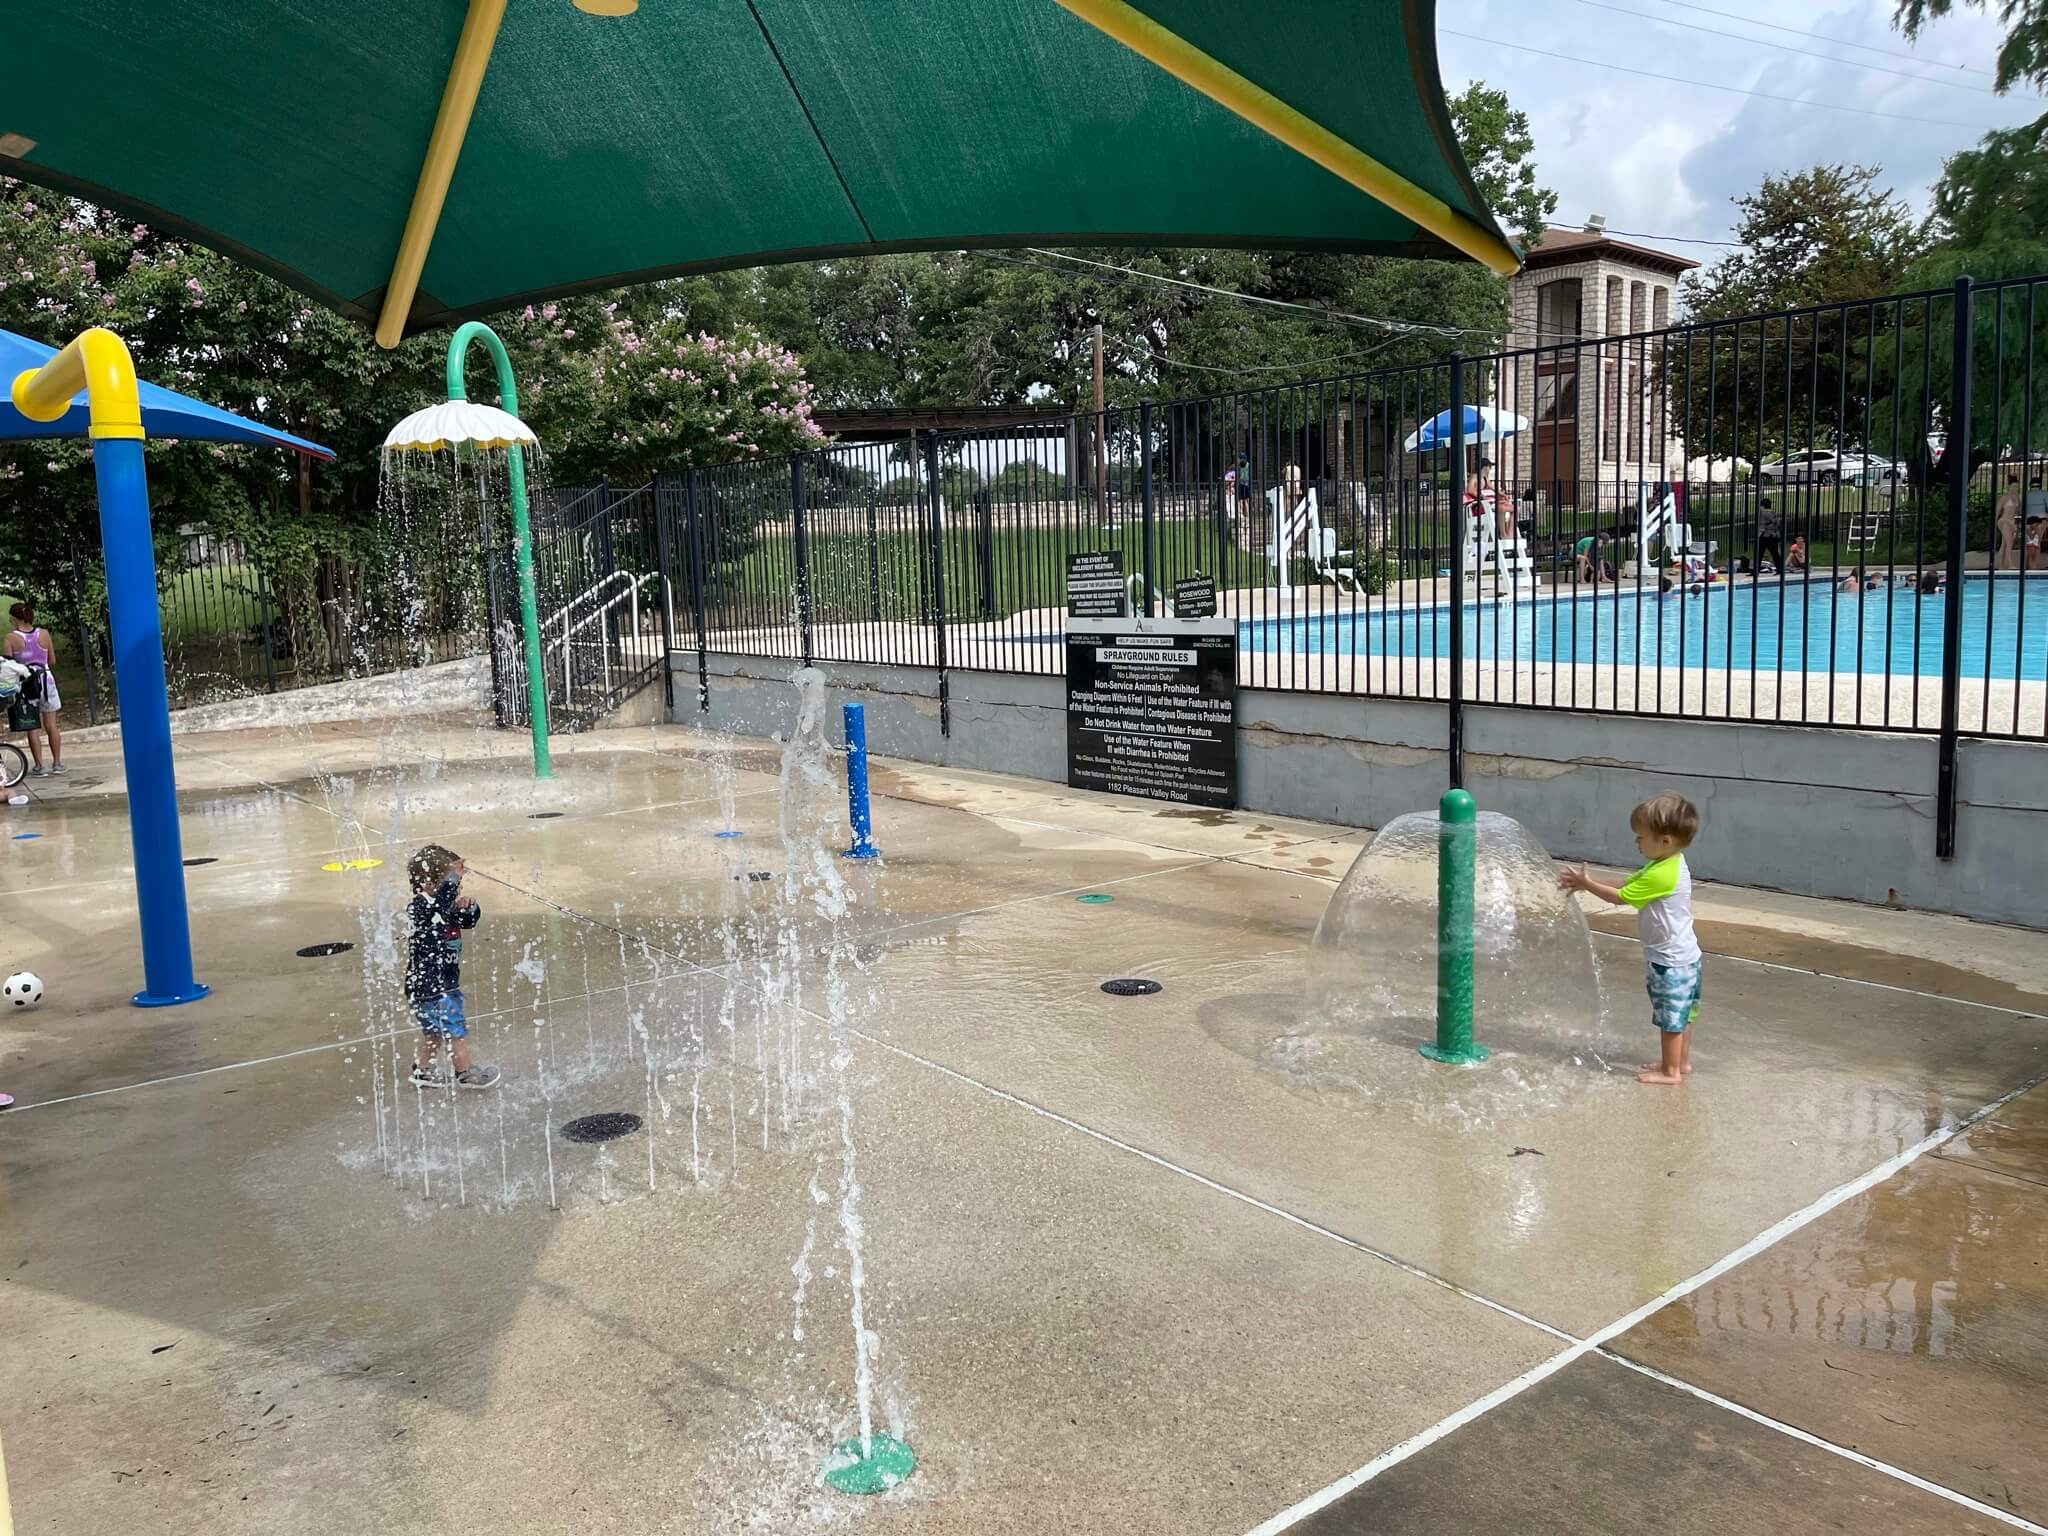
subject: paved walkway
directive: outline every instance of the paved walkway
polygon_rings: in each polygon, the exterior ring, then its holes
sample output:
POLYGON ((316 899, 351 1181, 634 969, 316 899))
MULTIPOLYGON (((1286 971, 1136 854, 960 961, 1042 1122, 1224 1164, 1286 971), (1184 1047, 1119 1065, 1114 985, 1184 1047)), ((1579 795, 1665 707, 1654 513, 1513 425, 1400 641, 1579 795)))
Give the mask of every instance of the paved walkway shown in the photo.
POLYGON ((41 1008, 0 1016, 0 1083, 21 1100, 0 1122, 1 1428, 21 1531, 733 1532, 863 1528, 921 1533, 1998 1532, 2048 1528, 2048 956, 2038 933, 1708 886, 1699 893, 1709 998, 1689 1087, 1639 1089, 1628 1070, 1647 1048, 1634 942, 1599 922, 1600 993, 1575 1028, 1462 1073, 1428 1067, 1402 1039, 1329 1038, 1356 1070, 1309 1083, 1274 1048, 1304 1030, 1303 959, 1321 912, 1367 834, 1273 817, 1176 811, 992 775, 878 764, 878 867, 849 867, 846 914, 780 923, 778 890, 807 876, 779 839, 776 748, 667 726, 564 740, 557 781, 532 784, 519 736, 452 722, 180 736, 184 842, 204 1003, 143 1013, 123 807, 111 743, 80 743, 72 776, 8 815, 6 963, 47 980, 41 1008), (486 915, 463 959, 476 1047, 507 1072, 494 1094, 426 1095, 395 1083, 414 1038, 396 988, 402 860, 429 839, 465 854, 486 915), (855 1352, 839 1201, 854 1147, 878 1427, 901 1429, 923 1462, 897 1494, 853 1507, 815 1483, 823 1446, 853 1428, 855 1352), (569 1142, 566 1121, 621 1110, 646 1122, 620 1142, 569 1142), (1152 997, 1105 996, 1101 981, 1134 974, 1163 983, 1152 997))

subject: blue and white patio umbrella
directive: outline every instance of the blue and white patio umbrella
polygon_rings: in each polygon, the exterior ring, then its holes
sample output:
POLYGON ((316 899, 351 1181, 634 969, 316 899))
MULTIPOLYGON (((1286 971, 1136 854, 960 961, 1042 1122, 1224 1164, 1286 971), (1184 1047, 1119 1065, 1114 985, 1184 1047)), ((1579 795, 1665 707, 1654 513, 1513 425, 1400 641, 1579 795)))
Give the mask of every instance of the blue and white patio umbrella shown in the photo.
MULTIPOLYGON (((1467 405, 1463 407, 1465 442, 1476 445, 1498 439, 1528 429, 1527 419, 1495 407, 1467 405)), ((1404 442, 1404 452, 1426 452, 1450 448, 1453 438, 1453 420, 1451 411, 1446 409, 1425 423, 1404 442)))

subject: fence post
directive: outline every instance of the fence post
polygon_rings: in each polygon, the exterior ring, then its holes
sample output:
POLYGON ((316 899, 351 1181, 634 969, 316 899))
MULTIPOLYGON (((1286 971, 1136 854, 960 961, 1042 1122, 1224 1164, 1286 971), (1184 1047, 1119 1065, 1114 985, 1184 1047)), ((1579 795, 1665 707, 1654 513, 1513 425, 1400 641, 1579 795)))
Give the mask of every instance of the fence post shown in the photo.
POLYGON ((793 521, 796 582, 795 598, 799 631, 801 664, 808 668, 813 662, 813 643, 810 606, 810 584, 801 453, 792 452, 789 457, 789 474, 793 521))
MULTIPOLYGON (((259 564, 256 569, 257 585, 261 611, 261 628, 267 691, 273 695, 277 690, 277 681, 274 662, 274 646, 271 607, 267 576, 259 564)), ((242 546, 242 552, 246 560, 246 547, 242 546)))
POLYGON ((672 583, 672 544, 669 525, 674 498, 674 475, 670 472, 659 472, 653 478, 650 494, 654 520, 657 567, 661 584, 658 616, 662 645, 662 674, 665 708, 672 713, 674 705, 673 679, 671 662, 674 649, 672 583))
POLYGON ((699 508, 699 471, 693 466, 685 473, 685 497, 689 544, 689 576, 698 655, 700 714, 709 710, 708 667, 708 626, 705 604, 704 549, 699 508))
POLYGON ((1447 721, 1447 748, 1450 788, 1464 788, 1463 697, 1464 630, 1463 593, 1465 576, 1464 545, 1467 518, 1463 499, 1465 444, 1462 356, 1455 354, 1449 360, 1449 412, 1451 424, 1451 592, 1448 616, 1448 639, 1450 676, 1447 721))
POLYGON ((941 729, 942 737, 950 737, 950 716, 943 535, 941 497, 939 433, 933 432, 927 435, 925 447, 928 494, 934 625, 941 729))
POLYGON ((866 497, 867 544, 866 548, 870 594, 870 621, 878 625, 882 622, 882 607, 880 589, 879 544, 877 493, 871 488, 866 497))
POLYGON ((97 660, 85 609, 82 566, 76 539, 71 539, 70 546, 73 600, 78 622, 79 653, 84 672, 88 725, 97 724, 97 695, 96 682, 97 660))
POLYGON ((1148 618, 1156 615, 1156 524, 1151 450, 1152 442, 1152 402, 1148 399, 1140 403, 1141 557, 1145 589, 1144 612, 1148 618))
POLYGON ((1943 619, 1942 689, 1938 755, 1936 839, 1938 858, 1954 858, 1957 821, 1957 784, 1965 542, 1967 537, 1973 390, 1973 298, 1971 278, 1960 276, 1954 284, 1951 401, 1945 447, 1948 468, 1947 587, 1943 619))

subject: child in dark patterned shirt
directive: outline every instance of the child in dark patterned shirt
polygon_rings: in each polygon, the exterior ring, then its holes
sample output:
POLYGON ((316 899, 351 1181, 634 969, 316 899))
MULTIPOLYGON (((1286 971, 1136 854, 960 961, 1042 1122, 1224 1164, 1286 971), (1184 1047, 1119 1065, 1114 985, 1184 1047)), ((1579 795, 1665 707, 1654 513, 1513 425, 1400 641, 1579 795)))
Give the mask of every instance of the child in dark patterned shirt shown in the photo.
POLYGON ((459 986, 462 933, 475 927, 482 916, 476 900, 461 897, 461 881, 467 869, 459 856, 438 844, 420 848, 407 863, 413 894, 408 906, 410 932, 405 990, 422 1032, 410 1081, 425 1087, 487 1088, 498 1082, 498 1068, 474 1064, 468 1047, 463 996, 459 986), (439 1063, 445 1045, 449 1060, 448 1068, 439 1063))

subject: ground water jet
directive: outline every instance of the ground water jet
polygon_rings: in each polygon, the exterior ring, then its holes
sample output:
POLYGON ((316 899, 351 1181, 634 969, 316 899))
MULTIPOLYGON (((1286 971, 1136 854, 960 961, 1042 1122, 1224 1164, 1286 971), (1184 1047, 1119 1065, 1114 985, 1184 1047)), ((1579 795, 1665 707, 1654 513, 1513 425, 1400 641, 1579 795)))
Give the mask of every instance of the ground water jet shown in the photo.
POLYGON ((1299 1026, 1267 1044, 1260 1059, 1310 1086, 1350 1091, 1368 1099, 1469 1094, 1474 1090, 1434 1087, 1412 1067, 1418 1050, 1433 1061, 1472 1067, 1497 1054, 1498 1082, 1477 1092, 1501 1096, 1500 1110, 1533 1107, 1529 1067, 1540 1062, 1578 1065, 1601 1021, 1597 974, 1588 927, 1576 903, 1558 888, 1553 860, 1533 835, 1509 816, 1478 811, 1464 791, 1453 790, 1436 811, 1399 816, 1376 833, 1333 893, 1311 943, 1307 964, 1307 1016, 1299 1026))

